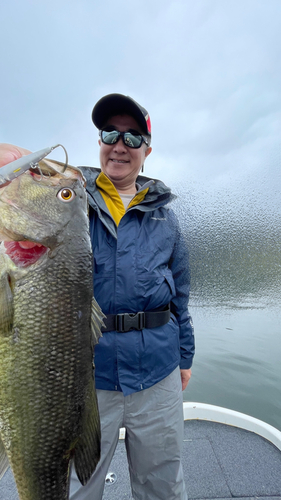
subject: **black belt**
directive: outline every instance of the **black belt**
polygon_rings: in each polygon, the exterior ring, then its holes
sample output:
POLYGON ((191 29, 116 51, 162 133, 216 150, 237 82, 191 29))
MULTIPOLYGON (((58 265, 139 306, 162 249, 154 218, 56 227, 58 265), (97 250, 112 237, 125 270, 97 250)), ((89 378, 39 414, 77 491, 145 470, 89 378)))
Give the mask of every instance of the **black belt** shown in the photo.
POLYGON ((110 314, 106 316, 103 320, 105 327, 100 328, 102 332, 111 331, 123 332, 127 332, 133 329, 140 330, 144 328, 153 328, 157 327, 162 326, 168 322, 170 318, 170 305, 168 304, 165 308, 161 310, 144 312, 115 314, 117 315, 110 314))

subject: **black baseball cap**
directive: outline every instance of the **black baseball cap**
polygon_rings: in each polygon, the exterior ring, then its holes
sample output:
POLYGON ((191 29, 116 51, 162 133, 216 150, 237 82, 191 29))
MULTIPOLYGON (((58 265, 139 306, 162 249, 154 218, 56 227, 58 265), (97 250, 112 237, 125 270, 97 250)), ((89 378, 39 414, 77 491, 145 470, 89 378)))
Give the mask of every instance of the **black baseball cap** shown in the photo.
POLYGON ((110 117, 122 114, 127 114, 133 117, 139 125, 143 133, 151 137, 151 123, 149 115, 146 109, 139 105, 135 100, 128 96, 114 93, 115 94, 109 94, 101 98, 94 107, 92 113, 92 120, 96 127, 100 130, 102 129, 110 117))

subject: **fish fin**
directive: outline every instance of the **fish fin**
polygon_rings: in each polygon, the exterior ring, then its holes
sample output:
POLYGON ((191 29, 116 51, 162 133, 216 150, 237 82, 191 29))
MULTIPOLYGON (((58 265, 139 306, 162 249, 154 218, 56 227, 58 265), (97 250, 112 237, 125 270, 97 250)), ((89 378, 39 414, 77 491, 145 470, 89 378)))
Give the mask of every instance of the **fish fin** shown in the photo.
POLYGON ((100 458, 100 438, 101 440, 100 424, 97 399, 94 380, 92 380, 86 403, 82 424, 82 432, 78 442, 75 448, 74 462, 76 473, 82 485, 85 485, 88 481, 93 473, 100 458))
POLYGON ((92 338, 93 346, 98 343, 99 338, 102 336, 101 331, 101 327, 104 326, 103 319, 105 316, 102 311, 100 307, 96 301, 94 297, 92 300, 91 316, 91 320, 92 338))
POLYGON ((9 467, 9 461, 2 441, 0 437, 0 481, 9 467))
POLYGON ((3 271, 0 276, 0 334, 5 335, 9 334, 12 328, 14 312, 14 304, 12 288, 12 280, 10 276, 7 271, 3 271))

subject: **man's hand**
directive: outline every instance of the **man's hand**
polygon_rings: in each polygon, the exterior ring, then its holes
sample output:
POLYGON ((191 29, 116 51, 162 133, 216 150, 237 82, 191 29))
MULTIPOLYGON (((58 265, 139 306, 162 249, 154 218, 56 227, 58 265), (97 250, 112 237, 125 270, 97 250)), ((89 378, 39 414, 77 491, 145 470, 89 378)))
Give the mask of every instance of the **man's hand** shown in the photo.
POLYGON ((181 369, 180 371, 181 375, 182 387, 182 391, 184 391, 187 386, 191 376, 191 369, 181 369))
POLYGON ((18 147, 14 145, 2 143, 0 145, 0 167, 1 167, 21 157, 30 153, 30 151, 20 147, 18 147))

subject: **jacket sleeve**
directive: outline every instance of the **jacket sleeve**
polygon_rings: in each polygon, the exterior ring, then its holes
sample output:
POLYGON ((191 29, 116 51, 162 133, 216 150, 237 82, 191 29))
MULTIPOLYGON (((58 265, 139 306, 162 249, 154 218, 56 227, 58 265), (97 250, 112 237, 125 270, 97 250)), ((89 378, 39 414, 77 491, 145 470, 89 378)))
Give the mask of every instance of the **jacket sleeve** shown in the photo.
POLYGON ((180 364, 180 369, 188 369, 191 367, 195 350, 194 332, 192 319, 188 310, 188 304, 190 288, 190 274, 188 253, 187 242, 180 228, 179 223, 172 211, 170 211, 173 219, 173 223, 176 231, 175 243, 173 252, 169 264, 169 266, 172 272, 176 290, 176 294, 171 303, 171 311, 174 315, 179 325, 180 332, 179 333, 181 359, 180 364))

